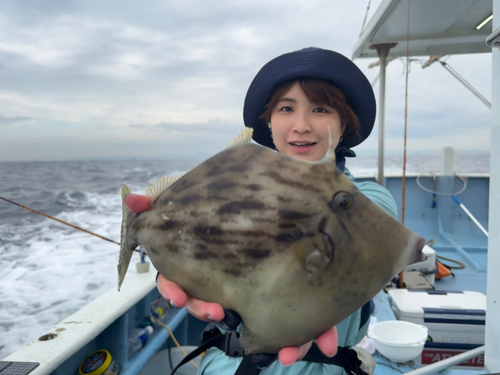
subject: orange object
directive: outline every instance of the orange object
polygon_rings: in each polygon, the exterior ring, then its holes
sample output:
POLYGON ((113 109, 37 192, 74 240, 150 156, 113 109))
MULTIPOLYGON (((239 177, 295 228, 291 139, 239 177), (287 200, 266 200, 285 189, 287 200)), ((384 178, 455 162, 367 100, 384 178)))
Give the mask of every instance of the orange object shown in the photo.
POLYGON ((442 278, 445 277, 452 275, 452 273, 450 269, 446 266, 441 263, 442 262, 436 261, 437 265, 436 266, 438 269, 435 275, 435 279, 437 280, 442 278))

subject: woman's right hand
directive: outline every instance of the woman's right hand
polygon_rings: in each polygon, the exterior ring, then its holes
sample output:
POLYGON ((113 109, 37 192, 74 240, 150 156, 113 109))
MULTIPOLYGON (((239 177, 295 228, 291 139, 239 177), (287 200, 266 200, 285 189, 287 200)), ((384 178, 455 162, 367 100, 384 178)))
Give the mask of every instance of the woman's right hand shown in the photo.
MULTIPOLYGON (((216 303, 209 303, 195 298, 185 293, 181 287, 173 282, 166 279, 163 275, 159 274, 157 280, 157 284, 160 294, 174 306, 179 308, 186 307, 187 311, 197 318, 204 321, 211 321, 215 322, 223 320, 225 315, 224 311, 221 305, 216 303)), ((133 194, 128 194, 125 198, 125 203, 130 210, 137 214, 147 210, 151 207, 146 196, 133 194)))

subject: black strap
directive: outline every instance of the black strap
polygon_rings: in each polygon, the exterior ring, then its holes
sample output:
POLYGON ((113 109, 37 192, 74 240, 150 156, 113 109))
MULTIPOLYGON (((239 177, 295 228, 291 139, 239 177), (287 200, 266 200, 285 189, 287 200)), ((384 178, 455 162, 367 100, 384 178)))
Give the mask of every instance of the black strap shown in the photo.
MULTIPOLYGON (((261 372, 262 368, 258 367, 253 354, 245 355, 239 340, 239 334, 233 331, 222 335, 215 325, 209 324, 202 335, 202 344, 182 360, 172 372, 171 375, 174 375, 178 368, 195 358, 210 348, 215 347, 219 349, 229 356, 234 357, 243 357, 243 359, 234 375, 257 375, 261 372)), ((360 369, 361 361, 358 359, 356 351, 350 348, 338 347, 338 352, 334 357, 330 358, 325 356, 319 349, 314 342, 310 349, 302 361, 335 365, 344 368, 349 375, 366 375, 366 373, 360 369)))
POLYGON ((227 339, 226 335, 221 335, 212 338, 201 345, 193 351, 183 358, 183 360, 175 367, 171 373, 171 375, 174 375, 177 370, 182 366, 195 358, 207 350, 212 347, 224 348, 226 339, 227 339))

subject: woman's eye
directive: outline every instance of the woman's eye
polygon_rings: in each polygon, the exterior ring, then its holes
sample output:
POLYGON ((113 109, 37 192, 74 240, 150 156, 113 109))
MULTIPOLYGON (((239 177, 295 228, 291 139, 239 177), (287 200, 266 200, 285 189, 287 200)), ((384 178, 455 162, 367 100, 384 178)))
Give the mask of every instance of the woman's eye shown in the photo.
POLYGON ((320 107, 316 108, 312 111, 314 112, 319 113, 325 113, 329 112, 324 108, 320 107))
POLYGON ((286 107, 282 107, 281 106, 280 111, 287 112, 291 112, 292 110, 292 108, 288 106, 284 106, 286 107))

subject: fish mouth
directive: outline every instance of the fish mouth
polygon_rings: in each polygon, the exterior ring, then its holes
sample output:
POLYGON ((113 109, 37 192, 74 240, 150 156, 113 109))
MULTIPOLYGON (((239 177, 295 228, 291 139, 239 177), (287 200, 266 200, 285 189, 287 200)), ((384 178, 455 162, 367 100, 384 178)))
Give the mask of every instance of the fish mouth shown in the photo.
POLYGON ((425 256, 422 251, 427 242, 424 238, 415 233, 412 233, 407 247, 405 250, 406 259, 405 266, 408 265, 424 261, 425 260, 425 256))

